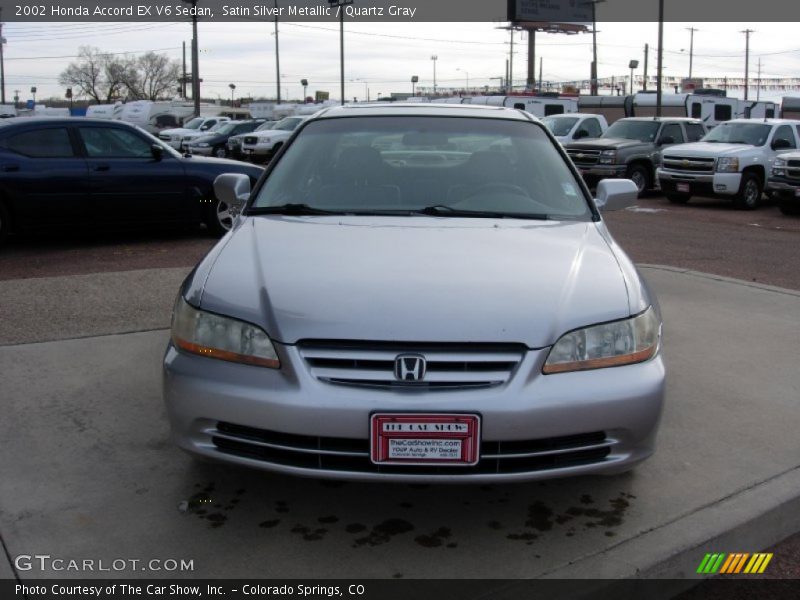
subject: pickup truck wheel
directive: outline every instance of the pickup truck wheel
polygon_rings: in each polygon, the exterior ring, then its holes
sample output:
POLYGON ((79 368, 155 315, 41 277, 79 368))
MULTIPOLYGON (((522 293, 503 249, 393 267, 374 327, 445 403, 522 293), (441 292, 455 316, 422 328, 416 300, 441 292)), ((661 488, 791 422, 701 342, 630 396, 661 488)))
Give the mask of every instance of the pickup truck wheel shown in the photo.
POLYGON ((224 146, 219 146, 213 149, 213 155, 219 158, 224 158, 227 156, 227 152, 224 146))
POLYGON ((760 178, 756 174, 747 172, 743 174, 739 190, 734 200, 734 205, 738 208, 744 210, 754 210, 759 206, 763 189, 760 178))
POLYGON ((639 197, 643 196, 646 191, 652 186, 651 181, 651 176, 648 169, 645 166, 638 164, 629 167, 626 174, 627 178, 633 181, 637 188, 639 197))
POLYGON ((670 203, 677 204, 686 204, 690 199, 692 194, 678 193, 666 193, 666 197, 670 203))

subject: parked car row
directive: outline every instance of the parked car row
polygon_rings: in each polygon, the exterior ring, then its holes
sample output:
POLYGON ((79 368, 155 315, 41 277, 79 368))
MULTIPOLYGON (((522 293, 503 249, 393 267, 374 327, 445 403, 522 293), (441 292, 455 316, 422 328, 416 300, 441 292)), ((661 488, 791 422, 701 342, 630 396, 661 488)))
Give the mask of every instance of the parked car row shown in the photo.
MULTIPOLYGON (((796 152, 800 146, 800 120, 780 119, 734 119, 718 125, 710 131, 700 119, 665 117, 619 119, 596 139, 584 139, 585 133, 579 130, 571 134, 573 140, 577 134, 580 141, 566 141, 565 149, 588 184, 593 187, 602 179, 627 178, 636 183, 640 196, 658 186, 672 203, 682 204, 687 202, 695 195, 729 198, 737 208, 751 210, 759 207, 764 191, 779 198, 782 211, 791 215, 800 199, 800 163, 796 152)), ((550 121, 552 128, 558 127, 558 122, 550 121)), ((548 119, 569 117, 565 115, 548 119)))

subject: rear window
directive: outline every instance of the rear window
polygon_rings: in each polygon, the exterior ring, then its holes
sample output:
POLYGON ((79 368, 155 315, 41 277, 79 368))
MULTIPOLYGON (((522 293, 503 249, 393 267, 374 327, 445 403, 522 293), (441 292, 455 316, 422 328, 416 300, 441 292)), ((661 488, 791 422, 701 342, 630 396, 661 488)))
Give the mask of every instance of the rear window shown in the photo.
POLYGON ((298 204, 331 211, 405 214, 433 206, 444 206, 457 210, 500 212, 512 216, 546 215, 552 218, 590 219, 591 213, 580 184, 541 126, 527 121, 469 118, 399 116, 395 117, 351 117, 315 121, 306 126, 280 159, 252 204, 253 208, 298 204))
POLYGON ((74 157, 74 152, 66 128, 43 128, 10 135, 0 142, 3 148, 24 156, 36 158, 57 158, 74 157))

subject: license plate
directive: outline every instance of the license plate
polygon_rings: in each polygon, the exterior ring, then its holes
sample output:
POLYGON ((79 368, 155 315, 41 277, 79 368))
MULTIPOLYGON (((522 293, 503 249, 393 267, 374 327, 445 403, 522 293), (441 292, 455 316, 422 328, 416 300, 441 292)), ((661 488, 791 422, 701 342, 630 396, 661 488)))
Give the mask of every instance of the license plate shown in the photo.
POLYGON ((479 415, 451 414, 439 414, 381 413, 371 415, 371 461, 376 464, 428 465, 454 465, 467 466, 477 464, 479 459, 480 419, 479 415))
POLYGON ((676 189, 678 192, 689 193, 690 191, 690 185, 687 183, 677 183, 676 185, 676 189))

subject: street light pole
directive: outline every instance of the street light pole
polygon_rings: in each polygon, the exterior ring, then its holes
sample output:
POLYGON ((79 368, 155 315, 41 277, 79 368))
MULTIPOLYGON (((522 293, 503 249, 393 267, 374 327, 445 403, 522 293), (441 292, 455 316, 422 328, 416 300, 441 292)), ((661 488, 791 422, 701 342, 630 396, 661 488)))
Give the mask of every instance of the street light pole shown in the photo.
POLYGON ((418 81, 419 81, 419 77, 415 75, 411 77, 412 89, 412 96, 415 96, 415 86, 418 81))
MULTIPOLYGON (((192 14, 193 40, 192 38, 192 92, 194 107, 194 116, 200 116, 200 93, 199 70, 199 58, 198 35, 196 10, 193 9, 192 14)), ((195 9, 198 0, 181 0, 191 5, 195 9)))
POLYGON ((596 31, 596 5, 604 2, 607 0, 589 0, 583 4, 591 4, 592 8, 592 35, 593 57, 590 76, 591 77, 590 88, 590 95, 598 95, 597 54, 596 31))
POLYGON ((741 32, 746 34, 746 51, 745 70, 744 93, 744 101, 748 100, 749 78, 749 40, 750 34, 755 30, 747 29, 741 32))
POLYGON ((663 31, 664 9, 664 0, 659 0, 658 43, 657 66, 656 97, 656 116, 660 117, 662 112, 662 77, 663 55, 663 31))
POLYGON ((433 92, 435 97, 437 93, 436 70, 436 61, 438 60, 438 56, 437 55, 433 55, 432 54, 431 59, 433 63, 433 92))
POLYGON ((340 88, 341 104, 344 105, 345 101, 345 90, 344 67, 344 12, 343 8, 348 5, 352 5, 354 0, 327 0, 332 7, 336 7, 340 22, 340 88))
MULTIPOLYGON (((0 21, 0 103, 5 104, 6 101, 5 92, 4 58, 3 56, 4 46, 6 41, 2 34, 2 29, 3 25, 0 21)), ((2 8, 0 8, 0 17, 1 19, 2 8)))
POLYGON ((233 108, 234 104, 234 90, 236 89, 236 85, 230 82, 229 87, 231 90, 231 108, 233 108))
POLYGON ((276 63, 276 102, 279 106, 281 103, 281 92, 280 71, 279 46, 278 9, 277 0, 274 0, 275 15, 274 20, 275 53, 276 63))
POLYGON ((638 66, 639 62, 635 59, 631 59, 629 63, 629 67, 631 71, 630 90, 630 94, 633 95, 634 91, 634 71, 638 66))

